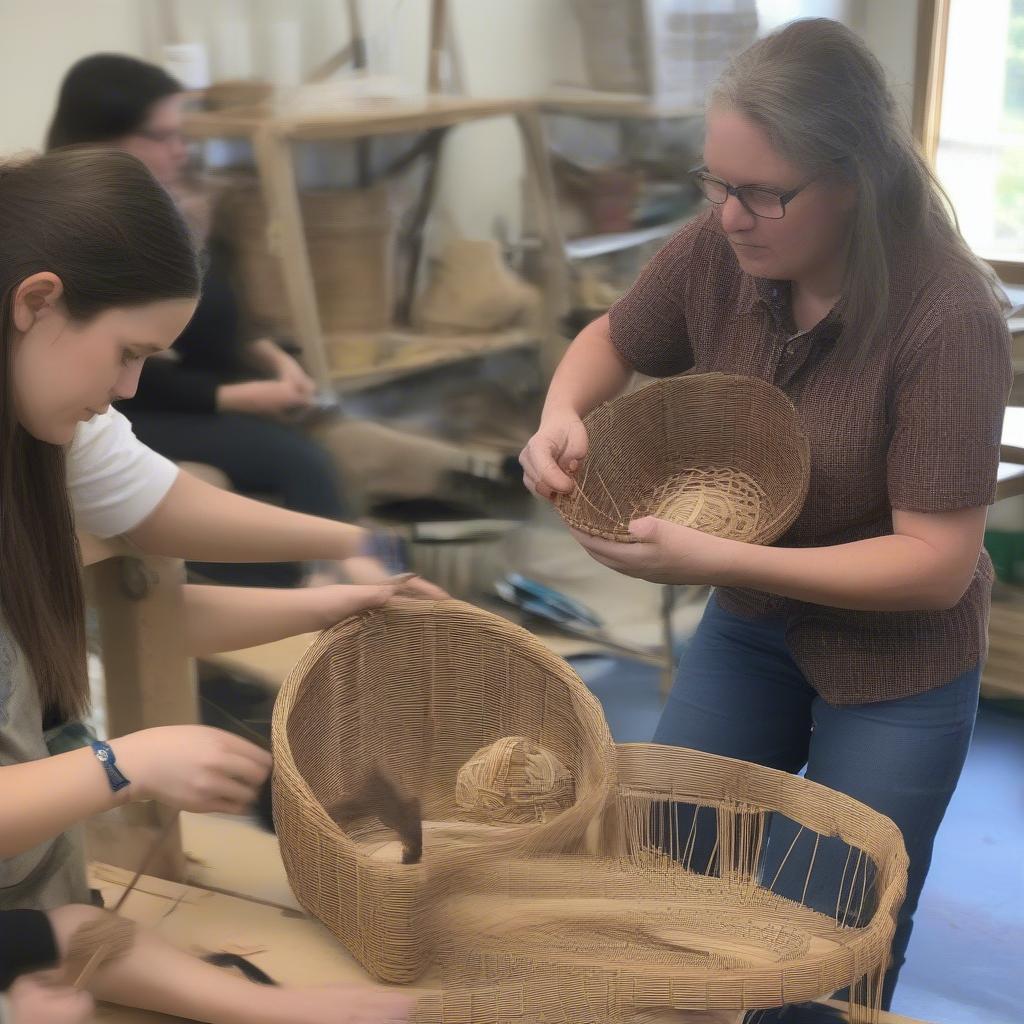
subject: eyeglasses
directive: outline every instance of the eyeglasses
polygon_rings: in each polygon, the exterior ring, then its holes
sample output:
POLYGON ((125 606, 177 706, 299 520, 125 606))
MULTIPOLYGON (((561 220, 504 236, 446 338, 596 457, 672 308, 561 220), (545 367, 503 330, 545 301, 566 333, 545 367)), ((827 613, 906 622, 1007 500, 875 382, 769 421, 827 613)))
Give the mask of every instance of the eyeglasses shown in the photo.
POLYGON ((701 166, 691 170, 691 174, 700 190, 707 200, 716 205, 723 205, 729 196, 735 196, 746 210, 756 217, 768 219, 782 219, 785 215, 786 207, 795 197, 816 179, 812 178, 796 188, 782 192, 761 185, 746 185, 734 186, 708 173, 706 167, 701 166))

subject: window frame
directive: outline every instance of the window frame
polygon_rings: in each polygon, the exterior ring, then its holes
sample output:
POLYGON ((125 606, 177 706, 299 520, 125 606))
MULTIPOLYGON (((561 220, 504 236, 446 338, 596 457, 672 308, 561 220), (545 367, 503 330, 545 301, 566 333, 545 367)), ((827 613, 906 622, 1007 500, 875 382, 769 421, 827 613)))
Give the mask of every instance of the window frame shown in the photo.
MULTIPOLYGON (((935 169, 939 139, 950 8, 951 0, 918 0, 918 13, 912 119, 913 134, 930 166, 935 169)), ((989 259, 988 263, 1004 283, 1024 286, 1024 261, 989 259)))

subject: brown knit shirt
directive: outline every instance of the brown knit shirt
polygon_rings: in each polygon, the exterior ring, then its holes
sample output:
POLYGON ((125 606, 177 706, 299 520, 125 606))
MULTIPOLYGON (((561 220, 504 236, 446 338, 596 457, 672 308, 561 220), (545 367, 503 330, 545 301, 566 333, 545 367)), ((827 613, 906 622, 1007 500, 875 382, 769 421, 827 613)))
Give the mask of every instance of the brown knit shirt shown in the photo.
MULTIPOLYGON (((1003 414, 1012 378, 1009 334, 997 304, 981 277, 953 264, 938 265, 925 254, 904 253, 894 261, 885 334, 862 368, 852 368, 842 332, 841 304, 812 329, 794 337, 788 283, 754 279, 741 270, 712 209, 681 228, 643 270, 630 291, 610 311, 611 338, 619 353, 642 374, 660 377, 686 372, 722 371, 762 378, 782 389, 795 404, 810 442, 811 470, 809 493, 800 517, 777 545, 796 547, 829 546, 893 533, 892 510, 939 512, 990 505, 994 500, 1003 414)), ((719 588, 718 597, 724 608, 745 617, 782 617, 790 652, 812 686, 831 704, 854 704, 901 698, 946 684, 984 659, 993 571, 988 554, 982 551, 970 588, 950 610, 901 612, 842 610, 740 588, 719 588)))

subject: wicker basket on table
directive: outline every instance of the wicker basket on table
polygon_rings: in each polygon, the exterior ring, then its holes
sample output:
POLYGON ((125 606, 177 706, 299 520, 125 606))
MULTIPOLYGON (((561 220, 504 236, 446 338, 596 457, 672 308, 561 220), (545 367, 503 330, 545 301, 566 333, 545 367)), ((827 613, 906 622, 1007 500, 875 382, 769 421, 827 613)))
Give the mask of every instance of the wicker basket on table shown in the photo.
POLYGON ((321 635, 285 681, 275 707, 273 730, 275 822, 290 883, 302 906, 322 921, 376 978, 408 983, 421 975, 433 957, 428 915, 444 885, 433 865, 479 855, 491 860, 514 849, 555 850, 578 848, 601 815, 613 780, 614 748, 599 704, 569 667, 525 631, 503 619, 460 602, 399 601, 347 621, 321 635), (482 748, 511 736, 521 737, 549 753, 572 776, 571 804, 552 820, 480 822, 478 813, 466 813, 455 803, 460 771, 482 748), (371 764, 387 774, 402 792, 420 798, 424 823, 423 863, 401 864, 399 845, 381 824, 370 818, 342 829, 324 809, 357 788, 371 764))
POLYGON ((555 501, 559 512, 570 526, 605 539, 630 542, 629 521, 651 515, 723 537, 765 545, 778 539, 795 520, 805 500, 809 482, 809 447, 795 408, 783 392, 761 379, 719 373, 688 374, 657 381, 595 409, 585 418, 590 450, 577 474, 575 490, 555 501))

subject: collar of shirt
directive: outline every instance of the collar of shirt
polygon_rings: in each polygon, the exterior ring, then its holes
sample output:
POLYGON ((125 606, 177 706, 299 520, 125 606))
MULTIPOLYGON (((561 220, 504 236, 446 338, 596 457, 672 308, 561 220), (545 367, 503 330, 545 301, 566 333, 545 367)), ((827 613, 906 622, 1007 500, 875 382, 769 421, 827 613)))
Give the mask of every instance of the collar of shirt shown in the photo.
POLYGON ((773 380, 777 386, 787 391, 796 385, 796 380, 820 360, 839 338, 842 328, 844 299, 840 300, 820 322, 805 331, 799 331, 793 321, 791 310, 791 281, 757 278, 744 274, 739 299, 740 308, 747 308, 753 313, 770 317, 776 342, 773 346, 774 354, 770 359, 774 365, 773 380))
POLYGON ((757 278, 744 274, 740 300, 752 313, 762 309, 771 315, 777 327, 786 333, 787 338, 827 344, 837 340, 841 332, 844 320, 845 296, 841 298, 825 317, 811 328, 800 332, 793 323, 791 309, 791 281, 757 278))

